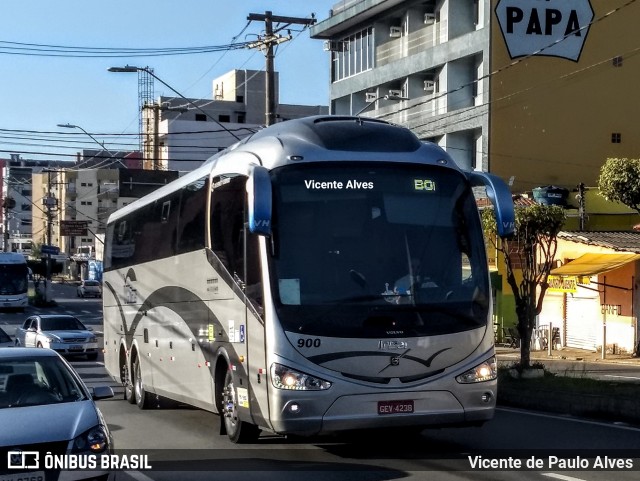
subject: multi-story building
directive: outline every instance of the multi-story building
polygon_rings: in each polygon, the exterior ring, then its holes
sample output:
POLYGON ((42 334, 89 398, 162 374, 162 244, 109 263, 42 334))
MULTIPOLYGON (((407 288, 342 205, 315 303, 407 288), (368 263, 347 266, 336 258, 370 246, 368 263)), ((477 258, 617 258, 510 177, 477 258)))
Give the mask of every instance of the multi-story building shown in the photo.
POLYGON ((596 185, 600 167, 608 157, 638 157, 640 138, 634 132, 636 115, 635 83, 640 72, 635 33, 640 4, 623 0, 549 0, 543 3, 520 0, 343 0, 336 3, 329 17, 310 28, 312 37, 323 40, 331 59, 330 109, 333 114, 356 114, 373 116, 409 127, 424 140, 432 140, 444 147, 462 167, 493 172, 507 180, 513 178, 513 191, 529 191, 538 186, 555 185, 572 189, 578 184, 596 185))
POLYGON ((93 169, 69 169, 44 172, 33 175, 33 193, 34 203, 41 203, 44 207, 33 212, 33 241, 37 244, 49 244, 60 248, 60 256, 70 261, 64 271, 74 277, 86 277, 87 262, 96 259, 96 252, 101 252, 101 245, 109 215, 120 208, 165 184, 178 178, 178 172, 152 171, 138 169, 116 168, 114 163, 113 168, 93 169), (65 223, 70 221, 81 226, 80 233, 65 233, 65 223))
MULTIPOLYGON (((145 159, 157 159, 154 165, 144 165, 149 169, 176 170, 181 172, 190 171, 202 164, 206 159, 263 127, 265 119, 265 71, 234 70, 212 81, 212 99, 187 99, 176 97, 160 97, 155 105, 147 105, 143 110, 143 125, 146 133, 143 140, 145 159)), ((329 107, 286 104, 279 103, 278 86, 278 75, 276 71, 275 78, 276 115, 278 121, 327 113, 329 107)))
POLYGON ((13 207, 9 209, 2 209, 2 250, 29 254, 31 250, 33 229, 32 222, 32 214, 43 208, 42 203, 38 204, 32 197, 32 174, 51 169, 55 170, 65 162, 33 160, 21 158, 20 154, 12 154, 10 159, 2 160, 1 188, 0 205, 7 199, 13 199, 13 207))
POLYGON ((443 1, 353 0, 336 3, 329 18, 311 27, 312 37, 325 40, 324 48, 330 52, 331 60, 330 108, 332 113, 372 116, 409 127, 422 139, 434 141, 446 149, 459 164, 469 169, 487 170, 489 165, 487 157, 489 124, 485 77, 489 74, 489 3, 484 1, 451 0, 443 1))

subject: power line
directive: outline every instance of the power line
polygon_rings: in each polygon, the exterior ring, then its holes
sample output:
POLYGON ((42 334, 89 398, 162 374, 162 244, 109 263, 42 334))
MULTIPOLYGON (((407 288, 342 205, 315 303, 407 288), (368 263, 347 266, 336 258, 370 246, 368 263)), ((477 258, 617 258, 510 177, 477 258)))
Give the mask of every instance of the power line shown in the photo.
POLYGON ((57 57, 106 58, 147 57, 188 55, 224 52, 248 48, 249 42, 240 42, 223 45, 211 46, 165 48, 129 48, 66 46, 5 41, 0 41, 0 54, 48 57, 57 57))

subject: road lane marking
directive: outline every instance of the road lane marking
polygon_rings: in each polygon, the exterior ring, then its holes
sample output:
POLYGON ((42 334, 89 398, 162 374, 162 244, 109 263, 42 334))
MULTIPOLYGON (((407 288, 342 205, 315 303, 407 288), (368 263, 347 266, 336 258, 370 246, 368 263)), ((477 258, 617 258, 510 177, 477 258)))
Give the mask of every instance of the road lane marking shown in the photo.
POLYGON ((565 481, 586 481, 581 478, 578 478, 564 475, 555 473, 540 473, 544 476, 565 481))
POLYGON ((609 377, 614 378, 627 379, 640 380, 640 377, 635 376, 631 376, 613 375, 603 375, 603 377, 609 377))
POLYGON ((502 411, 546 418, 558 420, 562 420, 591 425, 606 427, 610 427, 637 432, 640 432, 640 428, 631 426, 616 424, 572 417, 568 415, 552 414, 548 413, 536 412, 523 409, 501 407, 497 407, 496 411, 502 411))
POLYGON ((153 479, 139 471, 125 471, 125 473, 133 478, 138 481, 153 481, 153 479))

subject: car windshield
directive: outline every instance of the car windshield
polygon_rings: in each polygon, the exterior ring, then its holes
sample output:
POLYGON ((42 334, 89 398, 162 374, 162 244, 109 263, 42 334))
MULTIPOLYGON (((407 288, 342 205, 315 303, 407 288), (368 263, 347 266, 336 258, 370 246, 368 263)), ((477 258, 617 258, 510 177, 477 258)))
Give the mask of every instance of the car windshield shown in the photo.
POLYGON ((99 286, 99 283, 96 281, 85 281, 84 284, 85 287, 95 287, 99 286))
POLYGON ((0 409, 28 406, 43 405, 81 401, 88 399, 86 392, 63 360, 56 357, 40 357, 33 359, 15 358, 0 359, 0 409))
POLYGON ((45 331, 66 330, 86 330, 86 327, 77 319, 70 317, 57 317, 53 318, 45 318, 41 319, 41 330, 45 331))

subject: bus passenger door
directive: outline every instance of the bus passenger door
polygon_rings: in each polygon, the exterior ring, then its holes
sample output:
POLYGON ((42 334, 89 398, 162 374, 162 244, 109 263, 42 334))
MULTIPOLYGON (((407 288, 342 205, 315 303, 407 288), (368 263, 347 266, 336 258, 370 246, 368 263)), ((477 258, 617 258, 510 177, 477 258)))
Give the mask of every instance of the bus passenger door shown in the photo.
POLYGON ((246 368, 248 392, 248 401, 252 417, 257 424, 268 424, 267 383, 267 373, 265 345, 264 304, 262 273, 260 262, 260 236, 249 232, 246 226, 243 230, 244 274, 242 285, 245 295, 245 316, 246 368))

